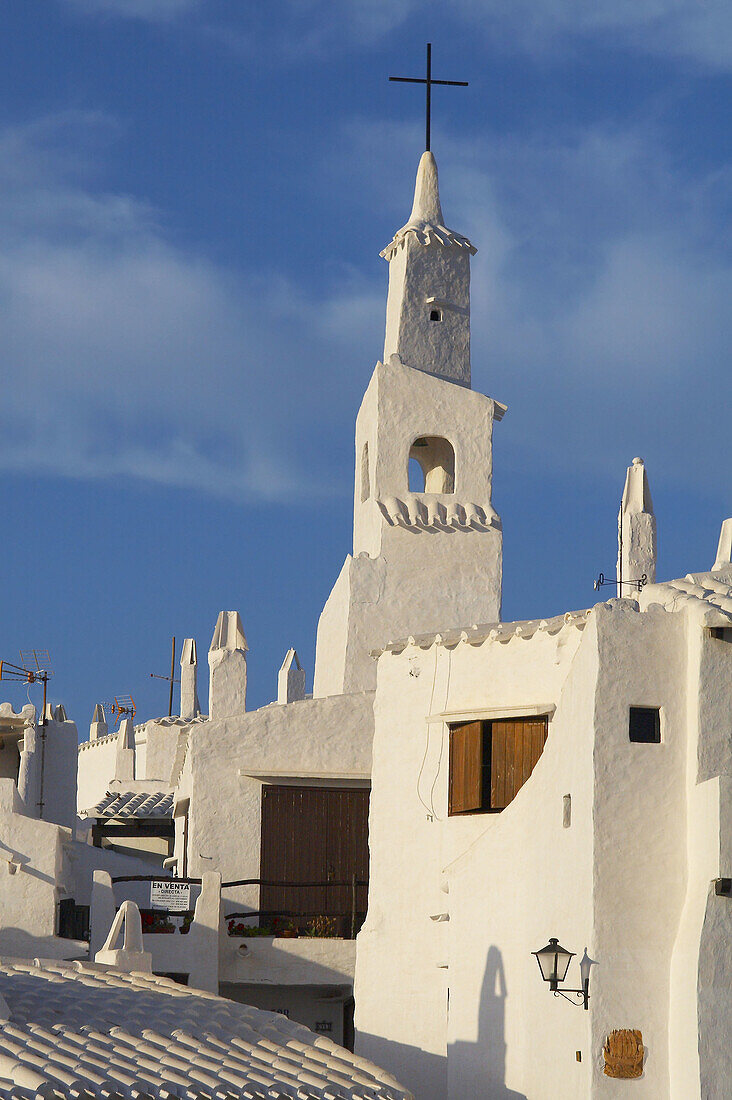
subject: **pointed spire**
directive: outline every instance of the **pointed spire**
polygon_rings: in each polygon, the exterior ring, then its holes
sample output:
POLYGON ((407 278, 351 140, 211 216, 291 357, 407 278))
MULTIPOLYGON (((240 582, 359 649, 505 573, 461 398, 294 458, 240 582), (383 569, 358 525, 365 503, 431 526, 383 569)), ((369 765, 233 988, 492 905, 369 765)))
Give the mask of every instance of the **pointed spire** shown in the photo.
POLYGON ((180 717, 185 720, 192 720, 200 714, 200 707, 197 692, 197 649, 195 639, 189 638, 184 640, 180 661, 181 673, 181 694, 180 717))
POLYGON ((716 558, 715 562, 713 566, 713 571, 728 568, 732 560, 732 518, 728 518, 723 521, 720 534, 716 558))
POLYGON ((246 713, 247 656, 248 646, 239 615, 237 611, 221 611, 218 617, 208 656, 210 674, 209 681, 209 718, 215 719, 246 713))
POLYGON ((390 264, 383 363, 389 364, 395 355, 402 364, 466 387, 470 387, 470 256, 477 251, 466 237, 446 227, 440 202, 437 165, 433 154, 428 149, 420 158, 410 219, 394 236, 391 242, 380 254, 390 264))
POLYGON ((285 704, 305 699, 306 676, 295 649, 289 648, 278 674, 278 703, 285 704))
POLYGON ((409 223, 426 223, 439 226, 443 224, 443 215, 440 202, 438 182, 438 172, 435 157, 431 151, 427 151, 422 154, 419 164, 417 173, 413 206, 410 216, 409 223))
POLYGON ((135 766, 134 729, 131 717, 125 717, 120 724, 116 746, 115 765, 115 773, 114 777, 116 780, 129 781, 135 779, 135 766))
POLYGON ((95 705, 92 719, 90 725, 90 731, 89 736, 90 740, 95 740, 108 734, 108 726, 105 717, 103 706, 99 703, 95 705))
POLYGON ((241 650, 245 652, 249 649, 238 611, 223 611, 219 614, 209 651, 222 649, 227 650, 241 650))
POLYGON ((656 559, 656 524, 647 475, 642 458, 636 457, 628 469, 618 517, 618 540, 617 593, 619 597, 633 595, 628 583, 638 581, 645 575, 650 583, 655 583, 656 559))

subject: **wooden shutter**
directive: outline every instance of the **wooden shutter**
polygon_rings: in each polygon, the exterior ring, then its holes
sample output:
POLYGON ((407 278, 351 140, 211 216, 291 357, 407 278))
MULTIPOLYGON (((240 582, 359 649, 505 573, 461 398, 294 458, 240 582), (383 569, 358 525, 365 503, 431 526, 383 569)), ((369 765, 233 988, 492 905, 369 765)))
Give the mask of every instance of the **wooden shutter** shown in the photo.
POLYGON ((495 720, 491 722, 491 786, 490 809, 503 809, 510 803, 531 774, 542 752, 547 735, 547 716, 539 716, 506 720, 495 720))
POLYGON ((327 886, 325 914, 347 915, 351 912, 353 901, 351 881, 354 875, 357 881, 365 884, 356 888, 356 913, 361 915, 358 922, 359 928, 366 913, 369 869, 368 834, 369 789, 340 789, 328 791, 327 858, 327 878, 329 882, 346 882, 345 886, 327 886))
MULTIPOLYGON (((332 914, 347 917, 352 909, 352 876, 367 884, 369 865, 368 840, 368 817, 369 793, 367 789, 344 789, 266 785, 262 792, 261 845, 260 877, 275 884, 260 888, 260 908, 266 912, 282 910, 298 914, 303 917, 332 914), (319 883, 319 885, 294 887, 282 886, 283 882, 319 883), (345 886, 330 886, 331 882, 346 882, 345 886)), ((357 914, 366 914, 367 885, 357 887, 357 914)))
POLYGON ((483 753, 482 745, 483 739, 482 723, 478 721, 462 724, 451 728, 450 732, 448 812, 450 815, 482 809, 483 753))

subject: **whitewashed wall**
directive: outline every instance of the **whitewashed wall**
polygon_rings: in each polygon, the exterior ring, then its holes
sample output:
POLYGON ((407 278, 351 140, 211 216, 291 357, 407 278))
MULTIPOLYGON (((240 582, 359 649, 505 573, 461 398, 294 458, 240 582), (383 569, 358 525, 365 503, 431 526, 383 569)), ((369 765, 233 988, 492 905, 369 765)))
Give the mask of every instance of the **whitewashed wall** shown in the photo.
MULTIPOLYGON (((317 700, 304 700, 285 705, 274 704, 247 714, 193 726, 177 796, 179 804, 189 798, 188 853, 188 874, 195 877, 211 869, 220 872, 224 881, 259 877, 261 836, 261 798, 263 782, 301 781, 337 785, 340 778, 364 782, 370 777, 373 728, 373 693, 364 693, 317 700)), ((258 887, 223 888, 225 911, 258 906, 258 887)), ((222 969, 222 980, 235 980, 243 975, 232 955, 232 970, 226 975, 222 969)), ((178 827, 176 855, 182 868, 183 827, 178 827)))
MULTIPOLYGON (((448 981, 447 959, 451 925, 429 919, 453 908, 444 891, 444 870, 499 820, 493 814, 446 818, 448 753, 445 724, 426 722, 427 715, 494 707, 543 706, 557 701, 582 635, 575 625, 563 625, 556 633, 540 632, 530 639, 516 636, 507 642, 489 641, 480 646, 460 645, 457 649, 407 647, 400 655, 385 654, 379 661, 375 716, 374 761, 370 823, 371 874, 368 917, 358 939, 355 991, 357 1050, 387 1066, 398 1066, 403 1079, 422 1100, 443 1100, 447 1094, 448 981)), ((479 953, 469 966, 478 970, 481 962, 479 953)))
MULTIPOLYGON (((408 649, 380 657, 375 713, 374 769, 370 827, 372 862, 369 914, 358 941, 356 984, 357 1049, 396 1070, 422 1100, 507 1096, 611 1097, 619 1085, 602 1074, 602 1043, 613 1028, 640 1028, 647 1051, 644 1076, 632 1085, 639 1098, 719 1096, 725 1059, 714 1052, 732 1023, 729 991, 731 906, 710 891, 710 877, 729 867, 730 845, 719 822, 720 812, 732 821, 728 787, 718 779, 692 812, 687 767, 696 788, 697 748, 688 723, 699 690, 698 661, 688 660, 702 633, 699 620, 654 607, 643 613, 628 600, 595 607, 582 634, 571 624, 556 634, 445 648, 408 649), (447 727, 426 723, 427 714, 556 704, 544 752, 527 784, 503 813, 447 818, 447 727), (531 954, 554 934, 570 949, 592 958, 589 1013, 550 996, 531 954), (628 741, 628 706, 660 706, 663 743, 646 745, 628 741), (676 1048, 689 1054, 696 1039, 696 982, 699 986, 700 1058, 668 1053, 676 1048), (563 823, 564 796, 571 795, 571 826, 563 823)), ((701 727, 709 742, 698 757, 726 768, 730 668, 719 667, 732 657, 724 647, 709 657, 701 727)), ((577 959, 568 980, 581 984, 577 959)))

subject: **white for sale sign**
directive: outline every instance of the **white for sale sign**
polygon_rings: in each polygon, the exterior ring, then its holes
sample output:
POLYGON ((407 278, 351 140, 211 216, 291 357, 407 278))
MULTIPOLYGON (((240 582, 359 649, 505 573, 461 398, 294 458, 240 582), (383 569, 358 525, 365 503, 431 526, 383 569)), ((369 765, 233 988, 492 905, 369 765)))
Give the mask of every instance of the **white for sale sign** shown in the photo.
POLYGON ((150 906, 154 909, 164 909, 170 912, 186 911, 190 909, 190 884, 172 879, 152 880, 150 890, 150 906))

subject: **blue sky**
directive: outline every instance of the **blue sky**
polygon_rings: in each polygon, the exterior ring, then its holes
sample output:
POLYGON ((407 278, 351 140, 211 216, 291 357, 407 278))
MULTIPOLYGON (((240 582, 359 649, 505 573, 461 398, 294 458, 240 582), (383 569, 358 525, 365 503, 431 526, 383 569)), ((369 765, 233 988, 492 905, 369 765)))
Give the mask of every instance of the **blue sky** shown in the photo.
MULTIPOLYGON (((614 569, 616 512, 626 464, 638 453, 646 460, 658 519, 661 577, 711 567, 721 520, 731 513, 729 409, 732 17, 726 0, 456 0, 439 4, 401 0, 81 0, 5 0, 0 18, 0 337, 3 368, 0 445, 4 517, 2 657, 14 661, 20 648, 48 646, 56 673, 52 691, 85 731, 94 702, 131 692, 143 717, 166 710, 166 688, 148 674, 167 671, 171 635, 196 635, 203 664, 218 610, 239 608, 250 645, 250 704, 271 700, 278 666, 289 644, 298 647, 311 682, 316 618, 350 546, 353 424, 360 399, 382 347, 387 269, 377 254, 407 217, 423 135, 422 90, 388 83, 388 75, 422 75, 425 40, 432 39, 435 77, 470 80, 470 88, 434 91, 433 138, 446 221, 479 246, 473 267, 473 386, 510 405, 495 435, 494 502, 505 523, 504 617, 542 616, 594 603, 593 576, 614 569)), ((8 683, 2 695, 20 705, 24 694, 8 683)))

